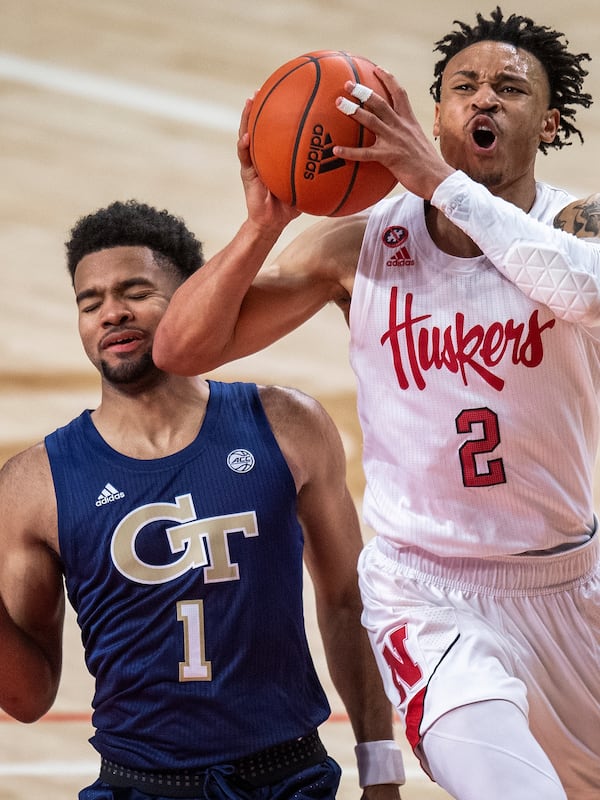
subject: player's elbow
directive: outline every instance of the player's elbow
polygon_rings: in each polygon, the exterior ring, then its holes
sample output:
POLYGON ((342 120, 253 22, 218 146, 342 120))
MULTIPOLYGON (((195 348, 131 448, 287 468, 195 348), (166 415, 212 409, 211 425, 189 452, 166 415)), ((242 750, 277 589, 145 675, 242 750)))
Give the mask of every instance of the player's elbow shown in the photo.
POLYGON ((28 704, 25 706, 20 706, 13 709, 9 707, 5 708, 6 713, 19 722, 29 724, 36 722, 50 710, 51 705, 37 706, 32 706, 28 704))
POLYGON ((18 691, 14 690, 2 698, 0 705, 3 711, 19 722, 28 724, 36 722, 50 710, 55 700, 58 688, 58 682, 52 681, 45 686, 37 685, 28 687, 22 686, 18 691))
POLYGON ((226 349, 222 345, 220 333, 213 337, 216 341, 211 340, 210 332, 200 339, 198 334, 186 335, 186 331, 177 323, 172 325, 168 319, 162 318, 154 337, 152 353, 154 364, 161 370, 175 375, 186 376, 196 376, 218 368, 229 360, 226 349))
POLYGON ((196 361, 195 354, 191 347, 179 336, 173 334, 166 325, 157 329, 153 344, 152 357, 155 365, 161 370, 175 375, 190 376, 199 374, 201 370, 196 361))

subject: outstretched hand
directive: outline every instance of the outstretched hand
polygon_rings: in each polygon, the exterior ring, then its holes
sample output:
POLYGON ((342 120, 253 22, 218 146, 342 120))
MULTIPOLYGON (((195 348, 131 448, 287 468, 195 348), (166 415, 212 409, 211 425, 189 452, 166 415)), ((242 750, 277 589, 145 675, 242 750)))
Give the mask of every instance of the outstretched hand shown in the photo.
POLYGON ((250 153, 250 136, 248 130, 248 120, 253 101, 249 98, 245 103, 240 122, 237 150, 241 168, 240 172, 244 190, 249 219, 258 226, 270 231, 274 229, 279 233, 290 221, 298 217, 300 213, 297 209, 285 204, 273 195, 262 181, 252 161, 250 153))
MULTIPOLYGON (((390 94, 391 102, 373 91, 364 101, 360 83, 356 95, 362 102, 353 103, 344 97, 338 97, 337 106, 340 112, 350 115, 372 132, 376 138, 373 144, 364 148, 334 147, 335 154, 345 159, 360 161, 377 161, 387 168, 406 189, 423 198, 429 200, 438 185, 454 171, 441 157, 415 117, 405 89, 399 85, 393 75, 377 66, 376 73, 390 94)), ((358 85, 349 81, 344 88, 352 95, 358 85)))

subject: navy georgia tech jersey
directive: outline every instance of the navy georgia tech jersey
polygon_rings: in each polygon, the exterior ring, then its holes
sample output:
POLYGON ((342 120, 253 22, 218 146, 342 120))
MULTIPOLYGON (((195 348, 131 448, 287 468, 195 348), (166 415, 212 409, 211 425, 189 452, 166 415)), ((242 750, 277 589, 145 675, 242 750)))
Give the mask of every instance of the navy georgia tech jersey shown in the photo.
POLYGON ((99 436, 88 411, 46 438, 58 506, 59 543, 69 599, 78 615, 88 668, 96 680, 93 745, 104 757, 127 766, 151 769, 209 767, 309 733, 327 718, 330 709, 312 663, 304 630, 302 596, 302 532, 296 517, 296 493, 293 478, 271 431, 255 385, 211 382, 206 416, 197 439, 177 454, 154 460, 136 460, 116 452, 99 436))

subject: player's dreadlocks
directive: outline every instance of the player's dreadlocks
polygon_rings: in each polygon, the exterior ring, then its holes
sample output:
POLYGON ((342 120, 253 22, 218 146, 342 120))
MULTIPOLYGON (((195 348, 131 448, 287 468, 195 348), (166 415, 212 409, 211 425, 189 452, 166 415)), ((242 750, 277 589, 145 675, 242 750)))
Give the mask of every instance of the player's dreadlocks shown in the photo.
POLYGON ((436 102, 440 101, 442 75, 450 59, 459 52, 474 43, 490 40, 508 43, 527 51, 536 57, 546 70, 550 87, 550 108, 556 108, 560 113, 560 122, 556 138, 550 143, 541 142, 539 148, 545 155, 548 147, 561 148, 572 143, 565 140, 575 133, 583 143, 583 134, 572 124, 577 110, 571 106, 578 105, 588 108, 592 103, 591 95, 581 91, 584 78, 588 73, 581 65, 581 61, 592 60, 588 53, 573 54, 567 50, 568 40, 560 41, 564 34, 536 24, 528 17, 512 14, 505 19, 499 5, 491 14, 489 19, 484 19, 483 14, 477 13, 477 25, 473 27, 457 20, 453 21, 460 29, 447 34, 436 43, 434 50, 442 53, 444 57, 435 64, 434 71, 435 80, 429 90, 436 102))
POLYGON ((78 220, 71 231, 71 238, 66 244, 67 266, 73 281, 77 265, 84 256, 99 250, 122 246, 138 246, 147 247, 153 251, 155 259, 163 264, 168 263, 183 280, 204 264, 201 244, 181 219, 167 212, 133 200, 125 202, 117 201, 78 220))

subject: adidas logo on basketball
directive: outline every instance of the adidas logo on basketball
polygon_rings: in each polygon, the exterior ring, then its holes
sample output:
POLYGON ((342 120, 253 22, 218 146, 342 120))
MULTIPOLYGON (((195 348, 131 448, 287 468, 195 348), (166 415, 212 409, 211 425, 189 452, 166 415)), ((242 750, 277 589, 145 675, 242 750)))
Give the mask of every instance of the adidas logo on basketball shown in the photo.
POLYGON ((95 505, 98 507, 111 503, 124 498, 125 497, 125 493, 116 489, 111 483, 107 483, 97 499, 95 505))
POLYGON ((415 262, 413 258, 412 259, 409 252, 406 247, 401 247, 394 255, 392 258, 386 261, 386 266, 391 267, 395 267, 414 266, 415 262))
POLYGON ((344 166, 346 162, 333 154, 333 141, 330 134, 325 133, 324 127, 320 124, 316 124, 313 128, 312 132, 307 160, 305 164, 304 179, 313 181, 315 179, 315 175, 327 173, 344 166))

